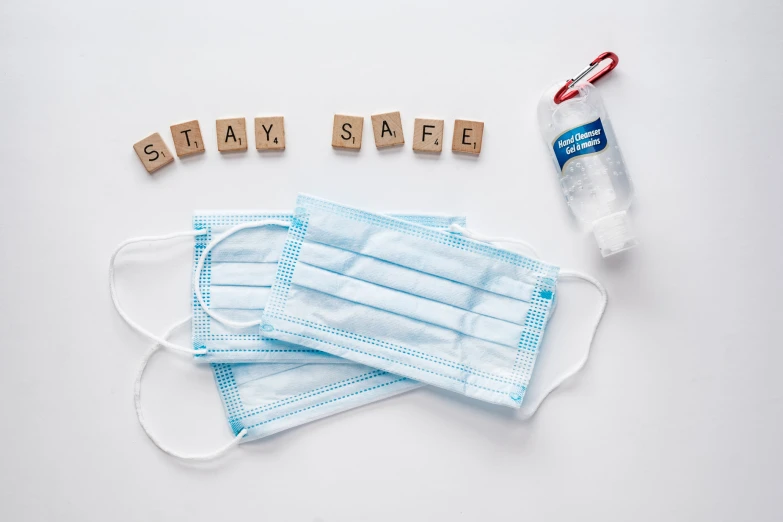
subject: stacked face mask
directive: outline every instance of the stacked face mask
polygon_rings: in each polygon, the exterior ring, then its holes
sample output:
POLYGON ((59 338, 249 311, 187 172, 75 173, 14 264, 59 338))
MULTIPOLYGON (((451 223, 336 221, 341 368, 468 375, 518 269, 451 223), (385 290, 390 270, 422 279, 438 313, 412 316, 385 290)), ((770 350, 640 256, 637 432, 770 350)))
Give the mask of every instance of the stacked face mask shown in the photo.
POLYGON ((120 245, 112 256, 109 273, 111 295, 118 312, 133 329, 156 342, 137 373, 135 392, 137 415, 148 436, 163 451, 184 459, 212 459, 236 445, 429 383, 489 402, 518 407, 522 403, 554 303, 557 279, 578 278, 593 284, 601 293, 602 303, 584 358, 550 385, 530 411, 534 412, 545 396, 583 367, 607 301, 606 291, 593 277, 565 270, 487 243, 517 240, 483 237, 463 228, 464 218, 429 216, 390 216, 372 213, 307 196, 299 196, 295 213, 201 213, 194 216, 194 230, 153 237, 133 238, 120 245), (194 354, 197 361, 211 363, 235 439, 222 448, 205 455, 181 455, 167 448, 148 429, 141 410, 140 384, 148 359, 159 346, 194 354), (114 265, 117 254, 132 243, 167 240, 185 236, 194 237, 193 348, 180 346, 141 327, 121 308, 115 288, 114 265))
MULTIPOLYGON (((193 303, 193 348, 203 353, 195 356, 198 361, 211 362, 230 425, 235 435, 246 429, 242 442, 258 438, 419 387, 420 383, 291 342, 269 338, 257 327, 239 329, 227 326, 207 315, 194 294, 193 303)), ((260 320, 273 284, 288 231, 286 227, 278 225, 261 225, 231 233, 210 250, 200 273, 196 273, 198 262, 208 245, 215 239, 238 225, 273 220, 291 223, 291 213, 201 212, 194 216, 193 227, 206 233, 196 236, 193 269, 206 304, 222 317, 238 321, 260 320)), ((466 220, 460 217, 400 215, 401 219, 428 227, 444 229, 453 224, 464 225, 466 220)))
POLYGON ((308 196, 299 197, 261 329, 265 336, 301 345, 490 402, 515 407, 520 407, 535 363, 544 329, 551 314, 559 268, 491 245, 383 215, 367 212, 308 196))

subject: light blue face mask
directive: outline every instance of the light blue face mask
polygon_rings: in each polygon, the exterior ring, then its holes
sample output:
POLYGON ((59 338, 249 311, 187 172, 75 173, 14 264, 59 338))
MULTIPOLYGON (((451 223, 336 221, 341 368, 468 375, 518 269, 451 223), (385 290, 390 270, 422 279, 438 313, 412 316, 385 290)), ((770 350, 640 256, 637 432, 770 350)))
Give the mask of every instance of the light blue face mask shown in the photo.
MULTIPOLYGON (((307 196, 300 196, 261 327, 263 335, 319 350, 360 363, 490 402, 517 408, 522 404, 553 306, 559 277, 579 277, 597 286, 602 296, 601 316, 606 303, 606 293, 598 281, 582 274, 562 272, 555 266, 475 240, 307 196)), ((588 354, 580 364, 550 386, 544 397, 583 366, 588 354)))
MULTIPOLYGON (((201 212, 194 217, 194 231, 178 235, 196 235, 193 273, 200 278, 193 300, 193 350, 171 343, 167 336, 187 320, 179 322, 162 339, 149 333, 131 320, 119 305, 114 284, 114 260, 121 249, 134 242, 170 239, 178 234, 129 240, 122 244, 111 258, 110 283, 113 299, 120 315, 133 327, 158 343, 145 355, 135 386, 136 407, 140 422, 151 440, 162 450, 176 457, 188 459, 213 459, 237 443, 256 439, 327 416, 417 388, 420 383, 293 344, 265 338, 255 329, 228 327, 211 317, 217 308, 223 319, 259 322, 271 284, 270 274, 274 274, 291 219, 291 213, 201 212), (195 354, 198 360, 224 361, 243 360, 287 360, 291 363, 212 364, 215 377, 235 439, 226 447, 206 455, 183 455, 169 449, 151 432, 144 419, 140 399, 140 384, 148 359, 160 345, 195 354), (213 309, 207 312, 202 303, 212 303, 213 309), (261 225, 272 220, 278 224, 261 225)), ((404 219, 434 227, 465 224, 465 218, 428 215, 402 215, 404 219)))
MULTIPOLYGON (((200 362, 344 363, 349 362, 326 353, 296 344, 269 338, 258 328, 275 276, 292 217, 292 213, 225 212, 198 212, 194 215, 193 228, 205 232, 195 237, 194 272, 202 299, 194 290, 193 305, 193 348, 200 362), (250 326, 236 328, 231 323, 244 323, 250 326), (274 221, 279 224, 251 226, 274 221), (198 271, 199 261, 203 256, 202 269, 198 271), (207 306, 200 307, 200 300, 207 306), (203 255, 208 247, 208 256, 203 255)), ((465 226, 465 218, 433 215, 395 215, 399 219, 416 223, 422 226, 445 229, 452 225, 465 226)))

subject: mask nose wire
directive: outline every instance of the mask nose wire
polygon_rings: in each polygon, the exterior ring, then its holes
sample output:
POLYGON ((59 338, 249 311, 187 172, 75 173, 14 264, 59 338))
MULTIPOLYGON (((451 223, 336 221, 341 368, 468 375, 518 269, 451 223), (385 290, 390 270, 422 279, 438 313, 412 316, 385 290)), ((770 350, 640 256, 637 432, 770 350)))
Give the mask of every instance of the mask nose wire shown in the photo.
MULTIPOLYGON (((159 343, 152 346, 144 355, 134 382, 134 401, 136 413, 139 423, 147 436, 159 449, 169 455, 183 460, 194 461, 204 461, 213 459, 223 455, 240 443, 241 439, 247 434, 248 430, 244 428, 238 432, 236 436, 228 443, 213 451, 201 454, 190 454, 180 453, 171 449, 162 443, 151 431, 144 417, 141 402, 141 384, 144 372, 150 359, 159 349, 162 345, 159 343)), ((177 330, 184 325, 190 322, 191 317, 187 317, 171 326, 162 337, 166 340, 177 330)))
POLYGON ((268 219, 259 221, 245 223, 232 227, 213 239, 206 247, 199 258, 195 271, 193 283, 195 295, 200 306, 209 317, 227 326, 235 328, 249 328, 263 324, 263 319, 243 322, 234 321, 218 314, 209 309, 203 297, 200 286, 200 276, 204 266, 207 257, 212 250, 221 242, 232 235, 240 231, 247 229, 271 225, 281 226, 287 228, 291 227, 288 221, 268 219))
POLYGON ((116 289, 115 280, 115 265, 117 256, 123 249, 132 244, 144 242, 152 242, 163 241, 183 237, 193 237, 206 234, 206 230, 190 230, 158 236, 146 236, 131 238, 121 243, 115 250, 110 258, 109 269, 109 282, 110 292, 113 304, 117 312, 130 327, 144 336, 160 345, 173 350, 189 354, 201 354, 206 353, 206 349, 198 350, 173 343, 149 331, 140 325, 129 316, 120 304, 116 289))
MULTIPOLYGON (((601 299, 600 309, 592 329, 586 351, 576 365, 564 373, 551 384, 530 410, 523 414, 523 418, 529 418, 533 416, 547 397, 566 381, 581 371, 587 362, 598 327, 603 317, 608 301, 607 291, 599 281, 590 275, 575 271, 561 270, 559 274, 559 279, 579 279, 587 282, 595 287, 599 292, 601 299)), ((511 243, 524 246, 538 258, 541 258, 535 248, 527 242, 514 238, 486 236, 455 224, 449 225, 449 231, 459 233, 470 239, 484 242, 497 243, 511 243)), ((557 297, 555 294, 552 307, 552 314, 557 302, 557 297)))

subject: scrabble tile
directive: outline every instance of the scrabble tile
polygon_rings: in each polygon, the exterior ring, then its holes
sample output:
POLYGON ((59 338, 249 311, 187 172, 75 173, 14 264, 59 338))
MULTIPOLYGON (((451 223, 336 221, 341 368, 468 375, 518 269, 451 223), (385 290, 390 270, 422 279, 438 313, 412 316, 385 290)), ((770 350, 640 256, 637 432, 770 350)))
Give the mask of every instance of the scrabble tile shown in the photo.
POLYGON ((376 147, 381 148, 404 144, 404 140, 401 119, 399 112, 372 115, 371 117, 376 147))
POLYGON ((155 133, 133 145, 133 148, 149 174, 151 174, 168 164, 174 161, 174 158, 159 134, 155 133))
POLYGON ((199 124, 197 120, 192 121, 170 126, 171 131, 177 156, 182 157, 203 152, 205 151, 199 124))
POLYGON ((440 153, 442 150, 443 142, 444 120, 421 119, 417 118, 414 123, 413 142, 413 151, 434 152, 440 153))
POLYGON ((216 120, 216 132, 218 148, 219 152, 242 151, 246 151, 248 147, 247 144, 245 118, 231 118, 216 120))
POLYGON ((455 120, 452 144, 452 150, 455 152, 462 152, 476 154, 481 152, 484 123, 475 121, 463 120, 455 120))
POLYGON ((334 119, 332 141, 332 146, 336 148, 353 149, 361 149, 364 117, 341 115, 335 114, 334 119))
POLYGON ((285 150, 285 142, 284 119, 281 115, 280 117, 255 117, 255 141, 257 150, 285 150))

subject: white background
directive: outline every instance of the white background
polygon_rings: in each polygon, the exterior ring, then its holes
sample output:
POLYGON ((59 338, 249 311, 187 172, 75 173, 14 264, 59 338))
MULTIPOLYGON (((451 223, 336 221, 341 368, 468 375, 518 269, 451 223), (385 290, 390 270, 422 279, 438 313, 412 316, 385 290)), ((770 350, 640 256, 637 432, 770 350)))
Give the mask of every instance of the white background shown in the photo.
MULTIPOLYGON (((783 10, 779 1, 412 2, 242 3, 193 1, 168 5, 140 0, 111 6, 109 2, 3 2, 0 8, 0 383, 0 520, 291 520, 322 521, 412 520, 771 521, 783 518, 783 394, 780 383, 783 353, 780 335, 783 251, 781 157, 783 10), (551 397, 529 423, 516 412, 427 388, 241 446, 226 458, 206 465, 185 465, 156 450, 136 423, 131 399, 133 374, 148 343, 125 326, 110 304, 107 282, 108 257, 125 237, 189 229, 193 209, 291 208, 299 191, 370 209, 462 213, 479 232, 526 238, 554 263, 595 274, 607 285, 611 301, 586 370, 551 397), (599 83, 638 193, 633 218, 642 246, 624 255, 602 261, 592 239, 571 220, 534 119, 541 91, 571 76, 605 49, 620 55, 620 67, 599 83), (288 149, 283 153, 221 156, 215 147, 215 118, 260 115, 284 115, 288 149), (132 150, 133 143, 158 131, 173 150, 169 125, 198 118, 208 147, 206 154, 170 165, 149 177, 132 150), (446 149, 437 157, 413 154, 409 138, 415 116, 446 119, 446 149), (365 115, 365 138, 360 154, 339 153, 330 146, 333 113, 365 115), (457 157, 448 148, 454 118, 483 120, 486 126, 481 157, 457 157), (407 145, 380 153, 373 145, 370 114, 401 110, 407 145)), ((167 352, 152 362, 144 390, 147 415, 165 442, 187 451, 210 450, 231 437, 209 369, 167 352)), ((118 264, 119 292, 133 315, 156 332, 188 313, 192 241, 183 240, 153 249, 131 249, 118 264)), ((598 299, 587 284, 561 283, 559 308, 551 324, 531 390, 579 358, 598 299)))

